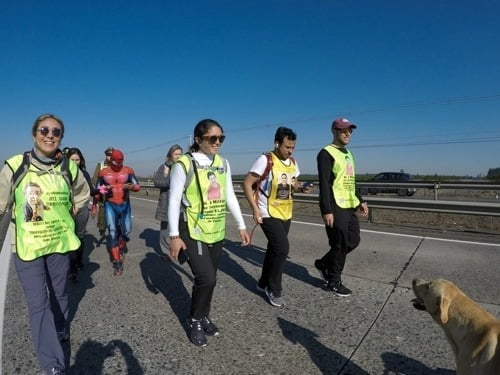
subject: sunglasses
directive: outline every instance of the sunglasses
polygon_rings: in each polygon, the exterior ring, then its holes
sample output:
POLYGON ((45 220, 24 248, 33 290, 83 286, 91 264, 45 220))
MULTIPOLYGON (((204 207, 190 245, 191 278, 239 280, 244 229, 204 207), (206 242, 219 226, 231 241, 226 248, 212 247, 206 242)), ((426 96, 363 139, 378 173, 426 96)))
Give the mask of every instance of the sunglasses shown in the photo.
POLYGON ((39 131, 42 136, 46 136, 51 132, 54 137, 59 138, 62 134, 62 129, 60 128, 53 128, 51 129, 47 127, 42 127, 37 129, 37 131, 39 131))
POLYGON ((335 129, 337 132, 342 133, 345 135, 349 135, 352 134, 353 130, 352 128, 347 128, 345 129, 335 129))
POLYGON ((204 136, 200 137, 203 138, 201 139, 207 141, 212 144, 215 144, 217 141, 222 144, 224 142, 225 138, 226 137, 224 135, 218 136, 213 135, 215 136, 204 136))

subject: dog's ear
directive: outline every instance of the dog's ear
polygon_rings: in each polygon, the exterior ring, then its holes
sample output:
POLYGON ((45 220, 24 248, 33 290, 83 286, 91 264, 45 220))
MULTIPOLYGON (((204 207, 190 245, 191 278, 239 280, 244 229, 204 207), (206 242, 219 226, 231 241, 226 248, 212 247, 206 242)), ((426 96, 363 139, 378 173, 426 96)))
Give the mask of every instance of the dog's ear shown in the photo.
POLYGON ((448 311, 450 304, 451 300, 448 298, 441 296, 440 295, 437 299, 437 309, 440 315, 440 319, 441 323, 446 324, 448 320, 448 311))

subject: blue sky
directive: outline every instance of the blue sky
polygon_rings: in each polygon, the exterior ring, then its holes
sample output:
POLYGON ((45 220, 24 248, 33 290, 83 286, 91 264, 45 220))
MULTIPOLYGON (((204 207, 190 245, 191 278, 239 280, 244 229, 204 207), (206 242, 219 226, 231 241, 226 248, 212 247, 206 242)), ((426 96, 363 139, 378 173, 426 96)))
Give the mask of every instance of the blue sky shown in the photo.
POLYGON ((303 173, 316 173, 316 153, 331 140, 330 124, 335 117, 344 116, 359 125, 349 145, 356 158, 358 174, 402 169, 413 174, 439 174, 476 176, 500 165, 500 30, 500 3, 496 1, 309 1, 152 1, 28 1, 2 1, 0 8, 0 79, 1 137, 0 160, 32 147, 31 128, 34 119, 41 113, 55 113, 65 121, 66 131, 62 146, 81 147, 90 171, 103 156, 104 149, 111 145, 124 150, 126 164, 132 166, 140 176, 150 176, 162 161, 169 146, 176 142, 186 147, 195 123, 204 118, 212 118, 221 123, 227 137, 221 152, 230 162, 234 173, 245 173, 259 153, 272 149, 274 132, 279 125, 289 126, 299 135, 295 155, 303 173))

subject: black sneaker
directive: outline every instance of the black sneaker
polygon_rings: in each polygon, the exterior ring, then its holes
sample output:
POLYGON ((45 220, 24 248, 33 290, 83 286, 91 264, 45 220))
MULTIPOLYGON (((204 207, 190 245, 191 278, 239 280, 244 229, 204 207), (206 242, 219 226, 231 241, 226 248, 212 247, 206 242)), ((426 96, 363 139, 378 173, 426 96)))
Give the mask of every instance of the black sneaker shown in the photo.
POLYGON ((326 283, 329 279, 329 273, 325 265, 321 259, 317 259, 314 263, 315 268, 319 271, 321 279, 322 278, 326 283))
POLYGON ((330 291, 339 296, 346 297, 350 295, 351 295, 352 291, 346 287, 341 283, 335 283, 330 281, 325 284, 323 288, 328 291, 330 291))
POLYGON ((205 332, 202 325, 202 320, 193 320, 191 319, 189 324, 190 330, 189 337, 192 343, 196 345, 196 346, 200 346, 202 347, 207 345, 207 342, 205 332))
POLYGON ((47 375, 62 375, 66 374, 65 370, 58 368, 53 368, 46 372, 44 373, 47 375))
POLYGON ((201 320, 202 326, 206 335, 211 336, 217 336, 219 335, 219 331, 218 329, 208 317, 206 317, 201 320))

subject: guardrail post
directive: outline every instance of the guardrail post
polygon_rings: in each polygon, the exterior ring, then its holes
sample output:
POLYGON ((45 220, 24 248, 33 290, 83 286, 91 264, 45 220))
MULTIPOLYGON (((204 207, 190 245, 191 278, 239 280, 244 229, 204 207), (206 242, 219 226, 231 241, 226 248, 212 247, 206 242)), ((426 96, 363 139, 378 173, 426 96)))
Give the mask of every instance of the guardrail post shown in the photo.
POLYGON ((438 200, 438 189, 440 188, 440 184, 439 182, 435 182, 434 185, 434 200, 438 200))

